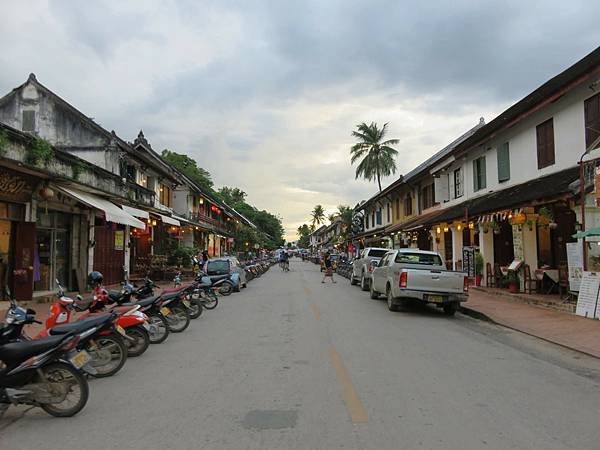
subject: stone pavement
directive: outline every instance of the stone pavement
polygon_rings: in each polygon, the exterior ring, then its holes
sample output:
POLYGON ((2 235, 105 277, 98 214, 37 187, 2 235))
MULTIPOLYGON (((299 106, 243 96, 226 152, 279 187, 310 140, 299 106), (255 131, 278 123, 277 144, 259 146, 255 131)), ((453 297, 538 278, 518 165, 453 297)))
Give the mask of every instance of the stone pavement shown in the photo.
POLYGON ((545 340, 595 357, 600 358, 600 321, 586 318, 567 313, 512 301, 505 296, 492 294, 481 288, 471 288, 469 295, 469 300, 461 306, 464 312, 471 315, 482 316, 498 324, 545 340))

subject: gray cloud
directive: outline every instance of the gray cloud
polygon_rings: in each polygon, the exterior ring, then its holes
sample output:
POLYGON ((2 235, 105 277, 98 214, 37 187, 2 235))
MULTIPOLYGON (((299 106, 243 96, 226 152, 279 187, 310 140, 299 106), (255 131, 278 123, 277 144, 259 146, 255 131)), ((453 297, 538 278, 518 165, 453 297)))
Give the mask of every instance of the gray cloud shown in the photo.
POLYGON ((156 149, 168 148, 189 153, 212 173, 217 185, 236 185, 245 189, 257 206, 279 212, 290 230, 308 219, 309 210, 318 202, 333 210, 339 202, 351 204, 374 193, 374 184, 354 180, 354 168, 348 162, 351 129, 360 121, 390 122, 390 135, 400 138, 398 168, 402 174, 476 123, 482 115, 486 120, 598 46, 596 29, 600 4, 586 1, 466 1, 441 2, 376 0, 256 2, 236 1, 152 0, 132 2, 23 1, 5 5, 0 20, 0 39, 9 43, 0 55, 0 93, 5 93, 25 80, 28 73, 34 71, 42 82, 109 129, 114 129, 126 139, 132 139, 141 127, 156 149))

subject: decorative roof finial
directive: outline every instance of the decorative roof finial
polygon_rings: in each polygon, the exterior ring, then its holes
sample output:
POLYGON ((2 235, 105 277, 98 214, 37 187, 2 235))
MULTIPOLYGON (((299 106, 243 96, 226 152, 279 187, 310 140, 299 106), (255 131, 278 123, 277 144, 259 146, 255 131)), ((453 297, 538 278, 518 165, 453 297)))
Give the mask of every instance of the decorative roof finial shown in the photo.
POLYGON ((28 81, 37 81, 36 75, 34 73, 30 73, 28 79, 28 81))

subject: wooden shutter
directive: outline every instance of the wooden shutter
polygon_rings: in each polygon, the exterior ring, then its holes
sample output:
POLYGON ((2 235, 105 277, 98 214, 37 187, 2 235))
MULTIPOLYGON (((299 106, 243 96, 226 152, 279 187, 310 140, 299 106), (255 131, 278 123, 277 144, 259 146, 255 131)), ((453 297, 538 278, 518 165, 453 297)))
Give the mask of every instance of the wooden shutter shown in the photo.
POLYGON ((35 132, 35 111, 31 110, 24 110, 22 113, 22 131, 31 132, 35 132))
POLYGON ((434 178, 434 195, 439 201, 444 202, 449 200, 449 179, 448 174, 443 174, 438 178, 434 178))
MULTIPOLYGON (((588 149, 599 136, 600 138, 600 94, 597 94, 587 99, 584 103, 585 129, 585 135, 586 149, 588 149)), ((596 145, 591 150, 600 147, 600 145, 596 145)))
POLYGON ((483 157, 479 158, 480 162, 480 172, 481 170, 480 179, 480 189, 482 189, 486 188, 487 184, 486 179, 486 156, 481 156, 483 157))
POLYGON ((478 166, 477 159, 476 159, 474 160, 473 161, 473 189, 474 191, 478 191, 479 190, 478 181, 479 176, 478 173, 478 166))
POLYGON ((554 138, 553 125, 553 120, 552 118, 536 127, 537 146, 538 166, 538 170, 554 164, 555 160, 554 138))
POLYGON ((498 175, 498 182, 506 181, 510 179, 510 164, 509 147, 509 143, 505 142, 497 147, 497 153, 498 175))

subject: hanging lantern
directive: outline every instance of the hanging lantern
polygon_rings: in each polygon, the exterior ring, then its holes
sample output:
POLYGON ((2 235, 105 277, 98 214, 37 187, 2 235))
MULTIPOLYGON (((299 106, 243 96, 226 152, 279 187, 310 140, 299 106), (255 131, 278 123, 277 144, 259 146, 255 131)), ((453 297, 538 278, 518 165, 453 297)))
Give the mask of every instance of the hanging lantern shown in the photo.
POLYGON ((53 198, 55 194, 53 189, 47 186, 46 186, 41 189, 40 189, 39 193, 40 197, 44 200, 49 200, 53 198))

